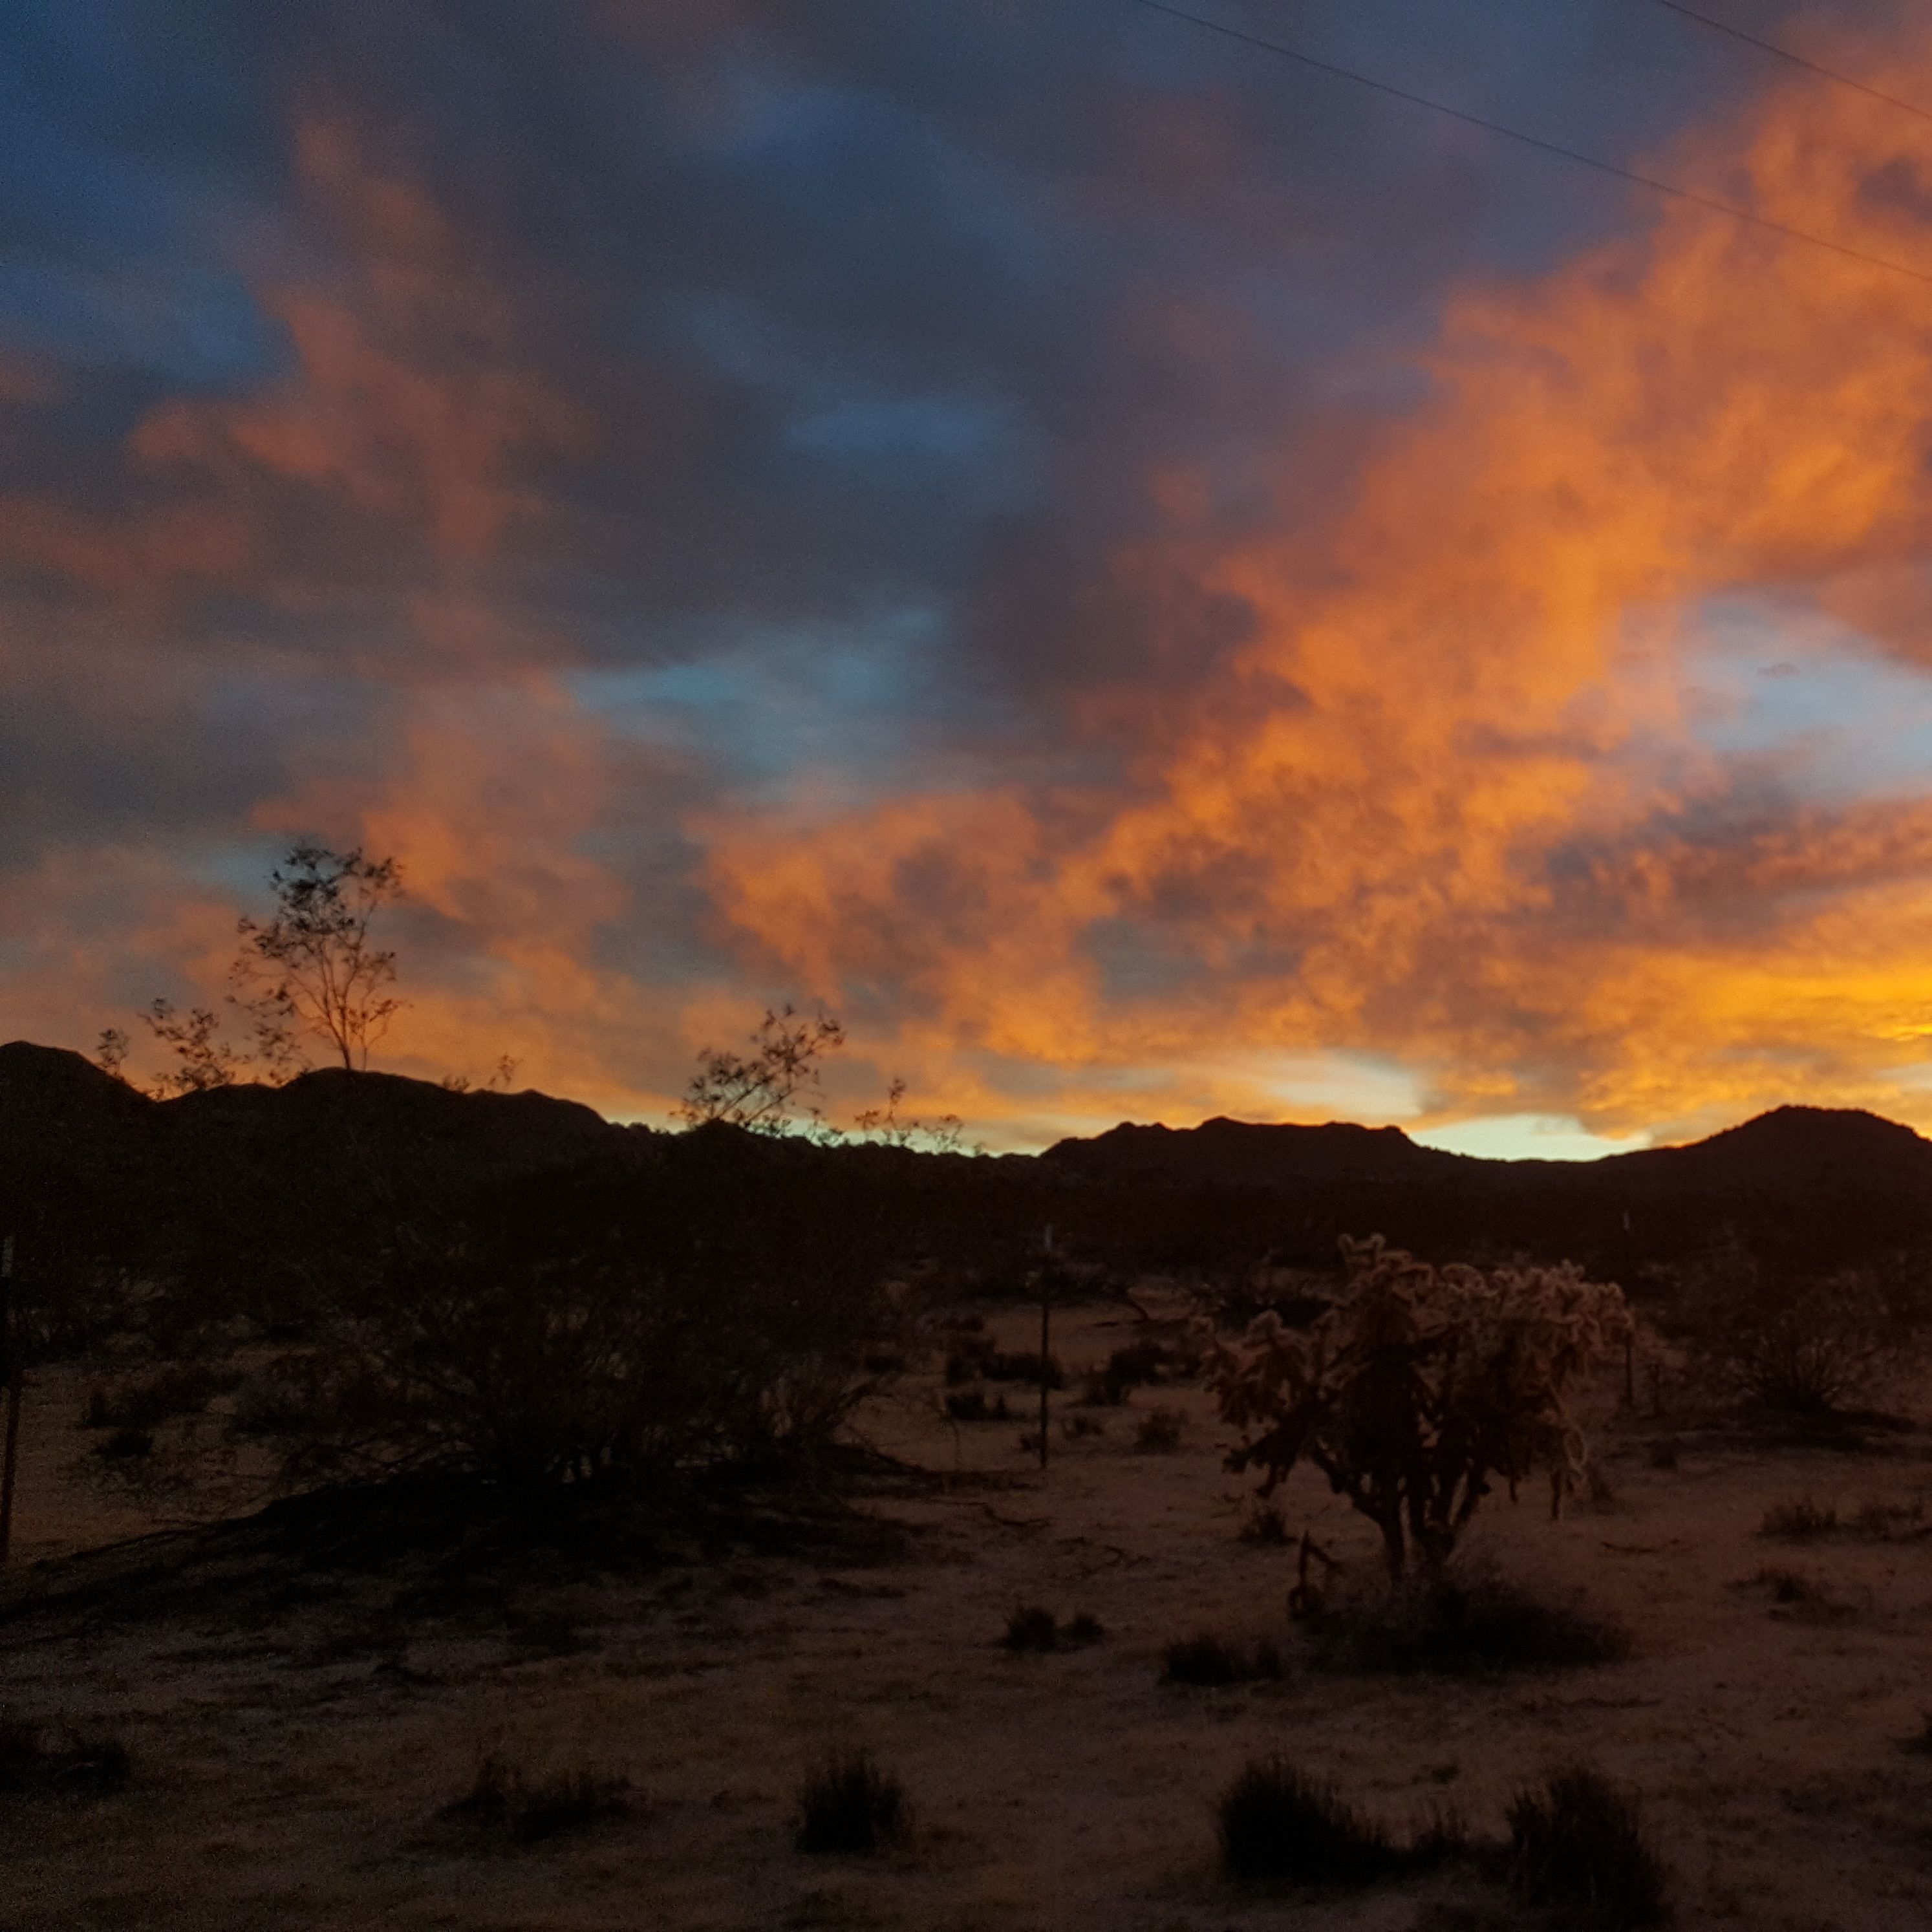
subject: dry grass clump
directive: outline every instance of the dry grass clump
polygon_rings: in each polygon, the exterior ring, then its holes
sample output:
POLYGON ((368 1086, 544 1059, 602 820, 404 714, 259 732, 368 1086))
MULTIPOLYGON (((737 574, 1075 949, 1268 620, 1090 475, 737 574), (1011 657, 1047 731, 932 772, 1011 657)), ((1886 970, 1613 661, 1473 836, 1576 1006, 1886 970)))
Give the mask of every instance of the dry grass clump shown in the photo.
POLYGON ((1839 1527, 1835 1508, 1820 1507, 1808 1496, 1774 1506, 1765 1512, 1757 1532, 1762 1538, 1798 1542, 1813 1540, 1834 1533, 1839 1527))
POLYGON ((1278 1758, 1251 1761, 1218 1802, 1217 1821, 1222 1865, 1228 1876, 1240 1881, 1359 1888, 1425 1870, 1467 1850, 1467 1836, 1457 1820, 1439 1816, 1404 1844, 1379 1822, 1362 1817, 1329 1784, 1314 1780, 1278 1758))
POLYGON ((944 1397, 946 1418, 953 1421, 1005 1421, 1011 1420, 1011 1412, 1004 1394, 989 1404, 983 1389, 950 1389, 944 1397))
POLYGON ((1009 1614, 1006 1631, 1000 1640, 1000 1647, 1017 1652, 1049 1652, 1060 1649, 1084 1648, 1100 1642, 1105 1635, 1103 1628, 1093 1616, 1082 1611, 1063 1625, 1052 1612, 1038 1605, 1018 1606, 1009 1614))
POLYGON ((1177 1450, 1180 1444, 1184 1418, 1180 1411, 1162 1406, 1152 1410, 1142 1418, 1136 1433, 1135 1448, 1142 1453, 1166 1454, 1177 1450))
POLYGON ((1643 1837, 1637 1805, 1598 1772, 1577 1766, 1551 1775, 1541 1790, 1520 1792, 1508 1808, 1508 1877, 1511 1888, 1526 1904, 1566 1909, 1566 1925, 1593 1925, 1613 1932, 1661 1924, 1670 1916, 1664 1867, 1643 1837))
POLYGON ((1630 1652, 1629 1631, 1613 1617, 1576 1600, 1554 1600, 1494 1570, 1460 1564, 1411 1576, 1402 1584, 1345 1600, 1312 1618, 1318 1640, 1317 1656, 1328 1667, 1364 1672, 1455 1675, 1492 1674, 1523 1669, 1578 1667, 1622 1660, 1630 1652))
POLYGON ((496 1753, 482 1757, 470 1790, 443 1808, 439 1816, 446 1821, 468 1826, 485 1837, 524 1845, 536 1844, 599 1822, 630 1816, 634 1808, 629 1779, 594 1766, 580 1766, 540 1779, 530 1779, 522 1768, 496 1753))
POLYGON ((116 1738, 86 1736, 62 1723, 0 1722, 0 1794, 14 1796, 94 1798, 112 1795, 124 1789, 131 1779, 131 1765, 127 1750, 116 1738))
POLYGON ((1248 1544, 1268 1546, 1286 1546, 1290 1540, 1285 1516, 1278 1505, 1257 1499, 1253 1502, 1238 1533, 1240 1541, 1248 1544))
POLYGON ((1038 1384, 1043 1378, 1048 1388, 1056 1390, 1064 1387, 1066 1375, 1058 1358, 1049 1355, 1044 1360, 1037 1352, 1003 1352, 986 1339, 976 1338, 962 1342, 948 1352, 944 1376, 948 1387, 957 1387, 978 1378, 992 1382, 1024 1382, 1038 1384))
POLYGON ((912 1814, 898 1778, 878 1767, 868 1751, 833 1751, 797 1788, 794 1847, 802 1852, 866 1854, 906 1838, 911 1829, 912 1814))
POLYGON ((1911 1536, 1921 1533, 1925 1513, 1925 1498, 1922 1493, 1907 1504, 1870 1500, 1863 1504, 1848 1527, 1856 1534, 1875 1540, 1891 1540, 1895 1535, 1911 1536))
POLYGON ((1255 1682, 1278 1681, 1284 1676, 1284 1664, 1278 1648, 1270 1641, 1264 1638, 1248 1649, 1204 1633, 1168 1643, 1162 1653, 1161 1682, 1215 1688, 1255 1682))
POLYGON ((1814 1623, 1838 1622, 1856 1615, 1854 1607, 1834 1596, 1826 1580, 1780 1566, 1766 1566, 1740 1582, 1737 1588, 1768 1589, 1773 1600, 1772 1616, 1814 1623))

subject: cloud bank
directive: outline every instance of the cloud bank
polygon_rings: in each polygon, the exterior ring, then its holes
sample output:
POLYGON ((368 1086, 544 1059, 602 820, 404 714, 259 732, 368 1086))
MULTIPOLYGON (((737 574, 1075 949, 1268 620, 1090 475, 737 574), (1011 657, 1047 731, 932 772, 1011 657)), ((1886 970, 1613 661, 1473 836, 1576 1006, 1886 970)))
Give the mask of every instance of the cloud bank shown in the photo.
MULTIPOLYGON (((37 84, 0 130, 0 162, 23 182, 0 262, 0 993, 9 1031, 79 1045, 146 997, 218 991, 234 917, 295 834, 396 854, 412 886, 392 1065, 478 1073, 507 1051, 530 1080, 626 1112, 662 1112, 701 1046, 743 1034, 768 1000, 819 1000, 848 1018, 854 1105, 904 1072, 916 1102, 1017 1144, 1126 1114, 1574 1120, 1599 1135, 1687 1133, 1794 1099, 1931 1118, 1932 758, 1929 290, 1907 277, 1532 158, 1121 4, 603 6, 550 20, 506 0, 476 8, 296 4, 195 44, 205 8, 111 8, 86 45, 52 4, 9 30, 37 84)), ((1310 48, 1932 274, 1932 124, 1624 6, 1558 8, 1498 65, 1501 12, 1440 4, 1303 24, 1310 48)), ((1888 13, 1795 8, 1778 32, 1892 93, 1932 102, 1932 38, 1888 13)))

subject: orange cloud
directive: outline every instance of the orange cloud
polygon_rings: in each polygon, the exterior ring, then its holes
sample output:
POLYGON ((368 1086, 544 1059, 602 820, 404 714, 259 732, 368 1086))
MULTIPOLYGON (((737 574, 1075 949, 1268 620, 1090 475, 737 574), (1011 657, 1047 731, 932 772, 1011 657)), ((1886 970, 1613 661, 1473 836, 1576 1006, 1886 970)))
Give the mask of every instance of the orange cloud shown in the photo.
MULTIPOLYGON (((1678 203, 1643 203, 1640 235, 1606 244, 1535 283, 1468 287, 1450 306, 1429 364, 1433 393, 1329 519, 1220 551, 1178 534, 1162 561, 1256 614, 1253 641, 1187 704, 1137 724, 1131 783, 1117 793, 988 791, 898 797, 806 826, 754 818, 708 825, 716 898, 749 948, 838 1001, 886 982, 902 989, 908 1033, 1084 1070, 1238 1046, 1374 1051, 1422 1070, 1444 1110, 1560 1109, 1618 1132, 1798 1096, 1855 1098, 1926 1116, 1898 1068, 1923 1056, 1932 932, 1932 808, 1921 797, 1797 810, 1736 848, 1699 848, 1674 827, 1725 799, 1736 775, 1698 739, 1689 697, 1698 602, 1743 586, 1800 595, 1922 565, 1932 533, 1932 330, 1924 284, 1678 203), (1122 926, 1174 962, 1166 985, 1134 993, 1108 983, 1106 934, 1122 926)), ((1768 94, 1742 123, 1700 131, 1667 160, 1672 176, 1874 255, 1931 266, 1932 127, 1808 80, 1768 94)), ((1888 50, 1885 85, 1932 96, 1932 36, 1888 50)), ((1924 632, 1894 645, 1922 657, 1924 632)))

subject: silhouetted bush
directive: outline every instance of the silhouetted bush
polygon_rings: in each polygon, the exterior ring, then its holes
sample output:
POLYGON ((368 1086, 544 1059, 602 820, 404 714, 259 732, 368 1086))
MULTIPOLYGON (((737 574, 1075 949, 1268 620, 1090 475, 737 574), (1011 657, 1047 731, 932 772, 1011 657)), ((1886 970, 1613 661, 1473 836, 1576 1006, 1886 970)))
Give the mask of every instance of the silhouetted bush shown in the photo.
POLYGON ((1262 1639, 1247 1650, 1209 1634, 1170 1642, 1163 1651, 1160 1682, 1213 1688, 1253 1682, 1279 1680, 1285 1674, 1280 1651, 1271 1641, 1262 1639))
POLYGON ((1932 1711, 1922 1714, 1921 1730, 1901 1742, 1901 1749, 1916 1754, 1932 1755, 1932 1711))
POLYGON ((833 1753, 797 1788, 795 1848, 808 1853, 866 1853, 906 1837, 911 1828, 911 1814, 898 1779, 878 1767, 868 1751, 833 1753))
POLYGON ((1655 1925, 1668 1917, 1664 1867, 1643 1838, 1637 1806, 1596 1772, 1579 1767, 1552 1775, 1541 1790, 1520 1792, 1508 1808, 1510 1884, 1516 1894, 1528 1904, 1585 1910, 1607 1932, 1655 1925))
POLYGON ((1361 1816, 1328 1784, 1311 1778, 1278 1758, 1250 1762, 1219 1802, 1218 1831, 1222 1868, 1229 1876, 1242 1881, 1358 1888, 1408 1876, 1461 1855, 1468 1849, 1466 1834, 1454 1818, 1438 1815, 1406 1844, 1398 1841, 1384 1826, 1361 1816))
POLYGON ((443 1808, 440 1815, 446 1821, 464 1824, 483 1834, 525 1845, 538 1842, 603 1821, 629 1816, 633 1808, 629 1779, 596 1768, 581 1767, 532 1781, 516 1766, 496 1754, 482 1758, 470 1790, 443 1808))
POLYGON ((1808 1498, 1774 1506, 1764 1514, 1757 1534, 1764 1538, 1799 1541, 1814 1540, 1832 1533, 1839 1527, 1834 1508, 1820 1508, 1808 1498))
POLYGON ((1083 1414, 1076 1413, 1064 1418, 1062 1425, 1063 1432, 1070 1439, 1096 1437, 1106 1434, 1106 1424, 1099 1418, 1083 1414))
POLYGON ((346 1282, 310 1342, 252 1377, 234 1425, 280 1449, 287 1486, 430 1471, 469 1474, 519 1486, 594 1481, 667 1502, 686 1480, 714 1472, 778 1474, 814 1460, 878 1380, 866 1368, 897 1325, 876 1267, 828 1202, 787 1186, 789 1168, 742 1169, 742 1154, 723 1130, 719 1174, 709 1172, 706 1134, 684 1136, 680 1168, 644 1182, 627 1172, 553 1179, 461 1221, 427 1216, 402 1224, 363 1276, 346 1282), (766 1194, 746 1204, 724 1183, 764 1180, 766 1194))
POLYGON ((1184 1418, 1180 1412, 1169 1408, 1157 1408, 1142 1417, 1136 1431, 1135 1448, 1142 1453, 1165 1454, 1177 1450, 1180 1444, 1184 1418))
POLYGON ((0 1722, 0 1794, 32 1797, 101 1797, 124 1790, 131 1778, 131 1765, 127 1750, 116 1738, 86 1736, 62 1723, 0 1722))
POLYGON ((1322 1660, 1331 1667, 1368 1672, 1479 1674, 1526 1668, 1579 1666, 1618 1660, 1629 1654, 1629 1633, 1615 1619, 1576 1602, 1554 1601, 1490 1570, 1454 1564, 1439 1572, 1420 1574, 1384 1590, 1348 1599, 1314 1618, 1322 1660))

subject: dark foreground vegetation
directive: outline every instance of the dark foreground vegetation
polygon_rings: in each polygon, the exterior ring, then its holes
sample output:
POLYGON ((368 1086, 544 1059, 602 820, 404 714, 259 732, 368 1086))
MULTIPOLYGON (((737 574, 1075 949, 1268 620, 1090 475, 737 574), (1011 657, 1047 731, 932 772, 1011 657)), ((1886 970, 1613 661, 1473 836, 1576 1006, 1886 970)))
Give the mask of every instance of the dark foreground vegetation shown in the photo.
MULTIPOLYGON (((18 1044, 0 1048, 0 1226, 16 1236, 15 1332, 28 1362, 84 1357, 98 1365, 84 1418, 102 1479, 149 1496, 230 1501, 408 1478, 468 1480, 502 1492, 608 1490, 668 1514, 718 1483, 824 1476, 854 1408, 922 1348, 944 1348, 946 1414, 958 1423, 1030 1418, 1030 1384, 1064 1390, 1063 1434, 1102 1433, 1104 1410, 1202 1369, 1202 1348, 1150 1335, 1129 1343, 1072 1387, 1060 1361, 1000 1350, 970 1324, 923 1330, 931 1310, 1040 1292, 1040 1228, 1058 1231, 1047 1283, 1057 1294, 1123 1294, 1150 1270, 1192 1281, 1223 1337, 1272 1310, 1288 1334, 1336 1318, 1338 1238, 1371 1221, 1445 1259, 1570 1252, 1624 1280, 1648 1340, 1629 1360, 1631 1399, 1660 1402, 1665 1371, 1769 1414, 1846 1426, 1923 1329, 1932 1231, 1932 1146, 1868 1116, 1784 1112, 1697 1147, 1574 1168, 1467 1161, 1360 1129, 1124 1130, 1032 1159, 919 1152, 903 1141, 841 1144, 710 1121, 676 1134, 608 1125, 585 1108, 530 1093, 468 1092, 338 1068, 274 1085, 223 1084, 157 1100, 75 1055, 18 1044)), ((1610 1655, 1616 1636, 1437 1577, 1428 1603, 1390 1600, 1380 1624, 1358 1616, 1346 1640, 1360 1663, 1408 1670, 1525 1653, 1610 1655)), ((1131 1446, 1159 1453, 1182 1442, 1180 1413, 1155 1401, 1128 1419, 1131 1446)), ((1348 1249, 1350 1274, 1408 1265, 1399 1248, 1348 1249)), ((1417 1549, 1435 1569, 1457 1528, 1445 1517, 1417 1549)), ((1276 1480, 1288 1465, 1265 1437, 1247 1453, 1276 1480)), ((1398 1570, 1406 1550, 1393 1516, 1382 1525, 1398 1570)), ((1319 1461, 1328 1436, 1295 1437, 1319 1461)))

